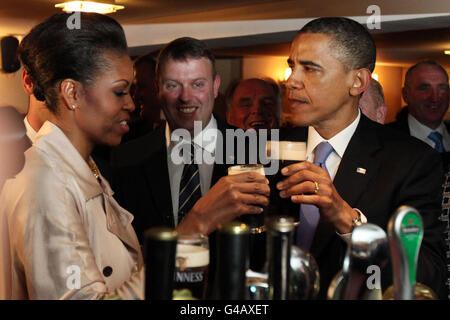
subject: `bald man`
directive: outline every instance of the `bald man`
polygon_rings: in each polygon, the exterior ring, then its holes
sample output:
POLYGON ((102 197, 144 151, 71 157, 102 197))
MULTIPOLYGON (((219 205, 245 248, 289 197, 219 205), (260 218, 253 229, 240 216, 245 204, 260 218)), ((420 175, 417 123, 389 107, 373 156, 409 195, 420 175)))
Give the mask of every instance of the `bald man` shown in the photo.
POLYGON ((379 123, 384 124, 386 116, 387 108, 386 103, 385 105, 384 95, 382 87, 378 81, 372 78, 369 86, 364 92, 362 96, 359 101, 359 106, 363 114, 367 116, 370 119, 379 123))

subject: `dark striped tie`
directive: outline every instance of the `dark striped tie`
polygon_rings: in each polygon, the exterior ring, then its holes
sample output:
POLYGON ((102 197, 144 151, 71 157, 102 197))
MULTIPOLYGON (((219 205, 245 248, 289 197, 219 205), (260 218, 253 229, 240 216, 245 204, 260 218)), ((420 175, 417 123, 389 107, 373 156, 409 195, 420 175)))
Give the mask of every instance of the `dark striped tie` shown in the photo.
POLYGON ((191 210, 194 205, 201 197, 200 179, 198 166, 194 161, 194 147, 191 145, 190 163, 185 164, 183 171, 181 180, 180 184, 179 199, 178 223, 179 225, 187 213, 191 210))

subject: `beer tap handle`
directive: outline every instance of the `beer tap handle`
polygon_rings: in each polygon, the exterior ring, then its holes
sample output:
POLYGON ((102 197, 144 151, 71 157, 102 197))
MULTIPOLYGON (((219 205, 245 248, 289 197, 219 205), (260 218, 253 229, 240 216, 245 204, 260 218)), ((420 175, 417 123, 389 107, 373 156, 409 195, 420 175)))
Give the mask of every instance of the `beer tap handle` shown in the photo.
POLYGON ((344 260, 343 267, 342 289, 339 299, 356 300, 381 299, 380 288, 380 283, 376 286, 368 286, 368 277, 372 275, 371 271, 373 267, 380 271, 387 264, 389 255, 388 252, 388 241, 385 231, 377 225, 367 223, 354 228, 351 237, 351 241, 348 246, 344 260))
POLYGON ((177 240, 177 232, 170 228, 158 227, 148 229, 145 233, 144 248, 145 274, 145 300, 171 300, 173 296, 173 283, 175 267, 175 263, 177 240))
POLYGON ((388 233, 391 250, 391 257, 393 266, 394 296, 394 300, 413 300, 416 282, 416 269, 418 256, 423 236, 423 226, 422 219, 419 213, 415 208, 408 206, 400 206, 390 220, 388 226, 388 233))
POLYGON ((250 228, 244 223, 236 221, 231 221, 218 227, 216 274, 213 295, 214 299, 225 300, 242 300, 246 298, 246 272, 248 268, 249 260, 249 242, 250 228))
POLYGON ((290 279, 291 281, 290 275, 291 269, 290 265, 291 259, 291 249, 293 240, 294 224, 294 220, 292 217, 282 216, 274 216, 266 219, 267 233, 267 255, 268 277, 270 292, 270 298, 274 300, 286 300, 290 299, 291 290, 290 279))

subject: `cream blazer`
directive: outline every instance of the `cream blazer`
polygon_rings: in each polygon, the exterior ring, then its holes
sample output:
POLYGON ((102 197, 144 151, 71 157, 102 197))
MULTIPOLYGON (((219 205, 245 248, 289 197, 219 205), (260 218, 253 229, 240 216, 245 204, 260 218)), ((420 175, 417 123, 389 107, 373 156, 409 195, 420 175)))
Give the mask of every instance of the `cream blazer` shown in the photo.
POLYGON ((101 176, 101 183, 95 178, 88 165, 61 130, 48 120, 38 133, 35 143, 26 153, 26 163, 24 168, 15 179, 10 180, 5 184, 0 200, 0 299, 99 299, 118 296, 124 299, 142 299, 144 295, 144 282, 143 261, 140 246, 131 224, 133 217, 129 212, 119 206, 107 181, 101 176))

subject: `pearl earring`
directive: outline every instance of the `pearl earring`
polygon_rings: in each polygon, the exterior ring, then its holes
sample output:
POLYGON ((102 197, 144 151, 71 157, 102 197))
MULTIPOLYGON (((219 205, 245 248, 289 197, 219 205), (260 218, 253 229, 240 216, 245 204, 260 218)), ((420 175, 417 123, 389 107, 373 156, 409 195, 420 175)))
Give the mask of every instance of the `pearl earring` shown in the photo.
POLYGON ((74 110, 76 109, 76 105, 73 105, 71 106, 73 111, 74 110))

